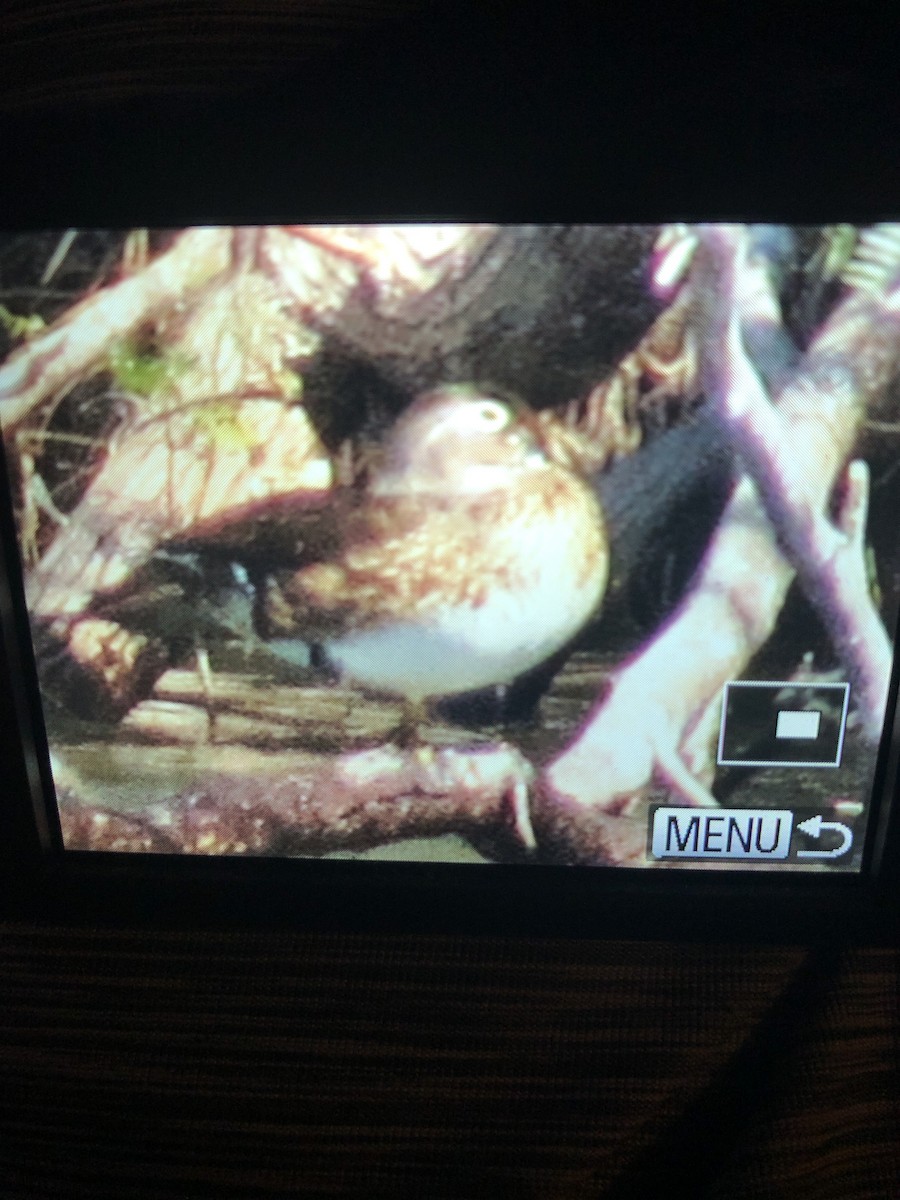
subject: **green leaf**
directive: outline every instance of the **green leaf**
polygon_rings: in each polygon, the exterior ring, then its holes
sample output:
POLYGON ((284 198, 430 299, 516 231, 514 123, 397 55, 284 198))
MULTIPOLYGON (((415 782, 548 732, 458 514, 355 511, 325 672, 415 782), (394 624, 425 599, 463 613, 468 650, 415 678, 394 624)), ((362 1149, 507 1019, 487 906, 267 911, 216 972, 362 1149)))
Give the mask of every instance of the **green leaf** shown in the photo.
POLYGON ((42 317, 36 314, 28 316, 22 316, 14 313, 0 303, 0 323, 15 340, 28 339, 43 331, 46 327, 46 323, 42 317))

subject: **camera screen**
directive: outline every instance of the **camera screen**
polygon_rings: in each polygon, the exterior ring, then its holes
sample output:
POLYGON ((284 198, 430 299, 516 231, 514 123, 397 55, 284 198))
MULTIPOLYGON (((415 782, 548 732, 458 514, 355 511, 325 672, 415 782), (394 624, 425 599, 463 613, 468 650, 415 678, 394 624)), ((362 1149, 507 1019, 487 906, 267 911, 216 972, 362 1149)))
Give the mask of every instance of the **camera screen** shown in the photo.
POLYGON ((19 232, 0 237, 0 416, 24 592, 63 843, 73 850, 731 870, 859 872, 883 766, 900 583, 900 225, 510 225, 432 223, 19 232))

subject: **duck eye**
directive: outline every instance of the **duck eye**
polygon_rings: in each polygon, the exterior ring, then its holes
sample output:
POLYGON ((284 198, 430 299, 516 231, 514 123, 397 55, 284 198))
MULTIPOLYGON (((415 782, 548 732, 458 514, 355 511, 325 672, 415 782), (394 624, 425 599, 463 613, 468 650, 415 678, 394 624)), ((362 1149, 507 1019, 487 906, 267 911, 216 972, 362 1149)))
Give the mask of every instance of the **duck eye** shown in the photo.
POLYGON ((478 420, 485 429, 498 429, 503 427, 508 421, 508 414, 502 405, 495 403, 483 403, 478 410, 478 420))

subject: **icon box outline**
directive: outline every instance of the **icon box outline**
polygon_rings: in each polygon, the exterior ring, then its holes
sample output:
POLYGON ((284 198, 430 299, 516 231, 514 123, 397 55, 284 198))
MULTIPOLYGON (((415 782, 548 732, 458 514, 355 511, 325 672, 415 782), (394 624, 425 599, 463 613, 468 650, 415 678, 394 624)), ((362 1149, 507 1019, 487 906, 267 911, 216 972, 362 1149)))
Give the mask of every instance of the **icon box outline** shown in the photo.
POLYGON ((802 682, 795 680, 776 680, 754 681, 735 680, 727 682, 723 689, 720 729, 717 751, 717 766, 767 768, 838 768, 841 762, 849 704, 850 682, 802 682), (842 690, 844 694, 836 753, 834 761, 819 761, 791 760, 785 761, 730 759, 723 759, 729 688, 807 688, 821 690, 842 690))

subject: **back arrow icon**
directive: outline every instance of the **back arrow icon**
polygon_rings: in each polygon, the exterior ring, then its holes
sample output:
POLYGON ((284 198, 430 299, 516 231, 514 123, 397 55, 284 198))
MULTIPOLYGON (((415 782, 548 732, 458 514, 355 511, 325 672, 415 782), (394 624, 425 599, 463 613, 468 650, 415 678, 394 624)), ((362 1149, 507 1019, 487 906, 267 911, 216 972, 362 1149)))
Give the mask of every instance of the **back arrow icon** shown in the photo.
POLYGON ((833 831, 840 834, 842 840, 839 846, 830 850, 797 850, 797 857, 837 858, 849 851, 853 838, 851 829, 844 823, 824 821, 820 815, 816 815, 798 823, 796 828, 812 838, 818 839, 824 831, 833 831))

